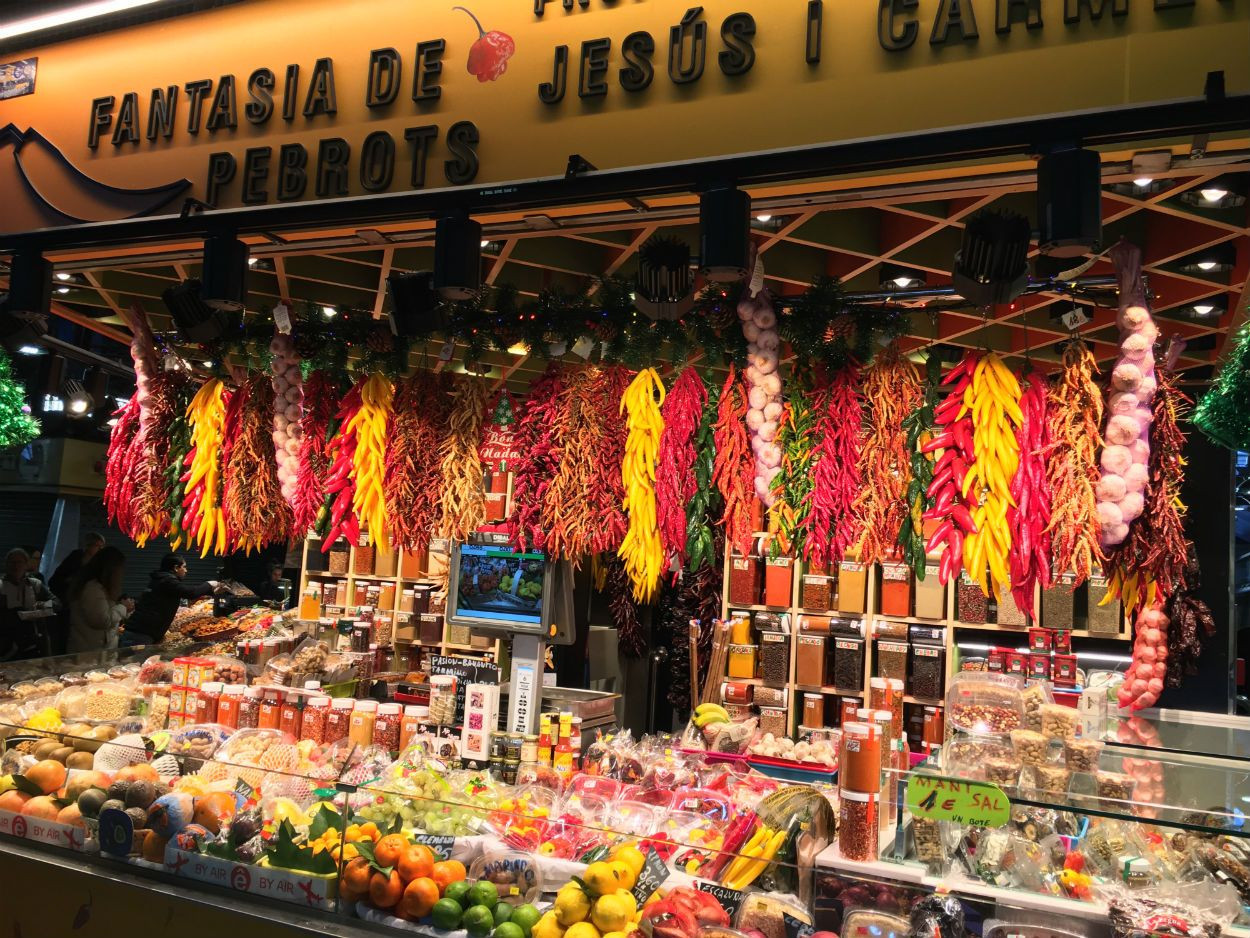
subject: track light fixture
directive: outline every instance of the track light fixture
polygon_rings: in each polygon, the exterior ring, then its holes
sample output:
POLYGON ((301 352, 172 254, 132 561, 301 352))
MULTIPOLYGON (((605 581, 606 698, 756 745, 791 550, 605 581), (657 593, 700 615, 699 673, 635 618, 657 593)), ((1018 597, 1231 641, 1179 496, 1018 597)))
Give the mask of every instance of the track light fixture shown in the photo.
POLYGON ((173 319, 176 330, 187 341, 199 344, 210 343, 225 334, 231 315, 244 309, 246 294, 246 278, 249 267, 248 246, 231 234, 217 234, 205 239, 202 279, 191 278, 165 290, 162 298, 173 319))
POLYGON ((481 271, 482 229, 481 224, 463 213, 441 217, 436 223, 433 286, 443 298, 455 301, 471 299, 481 288, 481 271))
POLYGON ((63 396, 65 403, 65 410, 70 416, 79 418, 87 415, 95 405, 95 401, 80 381, 72 379, 63 384, 63 396))
POLYGON ((1233 242, 1226 242, 1205 249, 1185 259, 1180 268, 1182 272, 1198 276, 1209 275, 1226 272, 1232 269, 1235 264, 1235 248, 1233 242))
POLYGON ((1047 154, 1039 161, 1037 175, 1037 212, 1040 252, 1059 257, 1074 257, 1097 252, 1101 242, 1101 170, 1100 155, 1094 150, 1070 149, 1047 154))
POLYGON ((1226 175, 1210 180, 1196 188, 1189 189, 1181 194, 1181 200, 1191 206, 1204 210, 1223 210, 1240 207, 1246 203, 1246 180, 1244 176, 1232 174, 1226 175))
POLYGON ((52 281, 52 266, 39 252, 27 251, 17 251, 12 258, 9 274, 9 293, 3 306, 4 312, 27 314, 46 315, 50 312, 52 281))
POLYGON ((1009 302, 1023 292, 1028 280, 1027 258, 1030 241, 1029 223, 1025 218, 1014 213, 983 210, 970 217, 965 227, 961 246, 955 257, 952 285, 956 291, 975 306, 982 307, 1009 302))
POLYGON ((723 283, 739 281, 747 275, 750 252, 750 198, 747 193, 733 187, 717 187, 700 194, 700 270, 710 281, 723 283))

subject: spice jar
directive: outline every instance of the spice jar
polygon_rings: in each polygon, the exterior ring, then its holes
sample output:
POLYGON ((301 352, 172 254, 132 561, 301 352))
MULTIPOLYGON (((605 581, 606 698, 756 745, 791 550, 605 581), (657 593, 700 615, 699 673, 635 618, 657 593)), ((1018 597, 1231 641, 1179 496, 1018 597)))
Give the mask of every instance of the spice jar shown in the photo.
POLYGON ((1122 605, 1118 598, 1113 599, 1104 606, 1098 605, 1107 593, 1109 582, 1104 576, 1090 576, 1087 585, 1087 627, 1090 632, 1105 635, 1118 635, 1123 631, 1124 619, 1122 605))
POLYGON ((423 709, 415 705, 404 706, 400 727, 399 752, 404 753, 419 734, 422 720, 420 711, 423 709))
POLYGON ((370 699, 356 701, 352 710, 349 725, 348 738, 357 745, 363 747, 372 745, 375 724, 377 719, 378 702, 370 699))
POLYGON ((227 685, 223 688, 221 696, 218 701, 216 722, 227 727, 237 728, 239 719, 241 705, 246 688, 242 685, 227 685))
POLYGON ((384 583, 380 588, 379 597, 377 601, 377 608, 381 610, 391 611, 395 608, 396 586, 394 583, 384 583))
POLYGON ((388 552, 376 551, 374 561, 374 576, 392 578, 396 576, 398 563, 397 557, 394 551, 388 552))
POLYGON ((780 556, 766 560, 765 568, 764 605, 776 607, 789 607, 792 601, 794 560, 790 557, 780 556))
POLYGON ((1064 573, 1054 578, 1052 585, 1042 592, 1041 607, 1041 623, 1045 628, 1056 630, 1074 628, 1075 575, 1071 573, 1064 573))
POLYGON ((881 614, 889 616, 906 617, 911 616, 912 606, 912 576, 908 567, 901 563, 882 563, 882 571, 880 605, 881 614))
POLYGON ((843 560, 839 566, 839 578, 837 608, 842 612, 863 614, 866 610, 867 572, 865 565, 853 560, 843 560))
POLYGON ((857 722, 857 711, 860 707, 861 701, 853 697, 844 697, 840 699, 838 708, 839 716, 839 725, 845 727, 847 724, 857 722))
POLYGON ((738 645, 730 644, 728 647, 726 676, 731 679, 750 679, 755 678, 757 645, 738 645))
POLYGON ((833 598, 833 582, 830 577, 822 576, 805 575, 802 579, 800 605, 807 610, 817 612, 823 612, 831 609, 833 598))
POLYGON ((935 619, 944 619, 946 614, 945 605, 945 592, 939 576, 939 563, 925 563, 925 579, 917 579, 914 584, 914 616, 918 618, 935 619))
POLYGON ((776 687, 785 686, 789 681, 790 637, 784 633, 762 632, 760 636, 759 656, 760 660, 760 676, 766 684, 776 687))
POLYGON ((424 552, 416 552, 405 550, 401 553, 400 566, 400 574, 404 580, 414 580, 423 578, 426 564, 424 552))
POLYGON ((911 688, 913 696, 926 700, 940 700, 943 696, 943 689, 945 673, 945 648, 941 645, 913 643, 910 647, 911 677, 911 688))
POLYGON ((750 683, 739 681, 727 681, 722 684, 721 695, 723 703, 738 705, 749 705, 753 698, 753 687, 750 683))
POLYGON ((879 844, 878 827, 878 793, 842 790, 840 794, 839 820, 837 834, 838 845, 841 856, 848 860, 866 862, 875 859, 879 844))
POLYGON ((355 576, 372 576, 374 572, 375 548, 373 544, 366 539, 362 537, 362 542, 356 547, 352 567, 355 576))
POLYGON ((320 618, 322 599, 322 585, 318 583, 309 583, 301 595, 298 611, 298 615, 301 620, 314 620, 320 618))
POLYGON ((934 747, 942 745, 944 738, 944 722, 942 708, 926 706, 924 710, 922 737, 923 746, 926 752, 931 751, 934 747))
POLYGON ((354 708, 354 701, 349 698, 336 698, 331 701, 330 709, 327 716, 324 743, 333 743, 349 737, 351 718, 354 708))
POLYGON ((300 735, 302 739, 307 740, 319 745, 325 742, 326 731, 328 718, 331 708, 331 699, 328 695, 316 694, 306 700, 302 715, 300 735))
POLYGON ((878 677, 870 679, 869 700, 869 708, 875 711, 888 711, 892 714, 891 737, 896 739, 901 737, 903 729, 904 684, 900 680, 878 677))
POLYGON ((345 541, 338 541, 330 548, 329 555, 329 572, 333 575, 345 575, 348 571, 349 553, 349 549, 345 541))
POLYGON ((258 727, 264 689, 260 687, 248 687, 244 689, 242 698, 240 702, 237 721, 237 727, 241 729, 258 727))
POLYGON ((864 669, 863 659, 865 640, 857 637, 839 635, 834 638, 834 686, 845 691, 855 691, 863 689, 864 669))
POLYGON ((383 703, 378 705, 376 718, 373 731, 373 745, 378 747, 390 753, 392 758, 396 757, 400 750, 400 743, 402 715, 403 707, 397 703, 383 703))
POLYGON ((268 729, 279 729, 281 722, 282 693, 279 688, 272 686, 265 688, 264 695, 261 701, 259 714, 258 727, 268 729))
POLYGON ((876 792, 880 790, 882 757, 882 739, 878 728, 871 723, 857 722, 843 722, 839 761, 840 767, 839 782, 843 790, 876 792))
POLYGON ((789 731, 787 710, 779 708, 763 707, 760 709, 759 724, 759 731, 764 734, 771 733, 775 736, 787 736, 789 731))
POLYGON ((796 670, 796 682, 801 685, 821 688, 826 682, 826 655, 827 637, 823 635, 801 634, 797 637, 796 670))
POLYGON ((960 574, 957 589, 957 619, 962 622, 977 624, 984 624, 988 622, 988 602, 979 584, 974 581, 965 572, 960 574))
POLYGON ((998 599, 996 620, 999 625, 1022 627, 1026 624, 1026 617, 1023 611, 1019 606, 1010 590, 1004 590, 998 599))
POLYGON ((430 678, 430 718, 436 725, 449 726, 454 724, 456 715, 456 680, 454 676, 448 675, 435 675, 430 678))
POLYGON ((289 691, 285 695, 280 714, 280 729, 284 732, 289 734, 296 739, 301 739, 302 717, 304 702, 303 695, 295 691, 289 691))
POLYGON ((345 607, 348 602, 348 582, 345 580, 337 580, 334 585, 335 592, 334 605, 341 607, 345 607))
POLYGON ((222 682, 211 681, 202 683, 197 698, 194 722, 202 724, 217 722, 217 716, 218 704, 221 698, 224 686, 222 682))
POLYGON ((741 556, 736 554, 731 557, 730 566, 729 603, 735 606, 750 606, 758 604, 761 596, 763 574, 761 560, 752 556, 741 556))
POLYGON ((906 680, 910 644, 905 641, 890 641, 878 640, 876 644, 877 672, 878 676, 902 680, 906 680))
POLYGON ((804 726, 811 727, 824 727, 824 697, 820 694, 807 693, 803 695, 803 714, 802 721, 804 726))

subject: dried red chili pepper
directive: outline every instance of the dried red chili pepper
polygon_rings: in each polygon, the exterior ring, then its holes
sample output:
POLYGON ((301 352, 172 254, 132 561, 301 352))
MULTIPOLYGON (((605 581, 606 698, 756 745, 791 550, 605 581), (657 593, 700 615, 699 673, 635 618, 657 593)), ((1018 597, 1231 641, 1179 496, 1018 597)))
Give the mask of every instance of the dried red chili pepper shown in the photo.
POLYGON ((559 397, 565 381, 557 365, 553 362, 544 374, 532 386, 518 417, 515 434, 521 456, 517 463, 513 480, 513 511, 508 523, 510 538, 523 549, 545 549, 546 533, 542 527, 542 514, 546 492, 559 466, 560 448, 556 434, 559 412, 559 397))
POLYGON ((840 562, 845 552, 857 539, 862 521, 852 510, 862 484, 860 457, 863 418, 859 367, 852 362, 836 372, 821 395, 817 428, 818 443, 808 515, 809 531, 805 546, 805 558, 823 567, 840 562))
POLYGON ((442 475, 439 450, 445 431, 450 402, 447 375, 418 372, 399 384, 388 430, 384 487, 390 536, 393 546, 419 554, 427 548, 439 518, 440 501, 439 496, 442 475))
POLYGON ((470 16, 479 32, 479 37, 470 48, 467 60, 467 71, 477 78, 479 82, 494 81, 503 75, 507 68, 508 61, 515 52, 515 42, 509 35, 497 30, 486 31, 476 16, 469 9, 457 5, 453 10, 460 10, 470 16))
POLYGON ((731 363, 728 376, 720 395, 715 433, 715 464, 713 480, 724 500, 723 521, 728 541, 736 552, 743 555, 750 553, 752 537, 751 522, 755 464, 749 441, 745 420, 748 409, 747 391, 731 363))
POLYGON ((686 563, 687 524, 686 507, 697 491, 694 463, 696 458, 695 439, 708 397, 704 382, 693 367, 687 367, 676 379, 661 408, 664 424, 656 466, 656 503, 658 527, 665 555, 671 563, 675 558, 679 567, 686 563))
POLYGON ((1019 405, 1023 415, 1023 421, 1016 434, 1020 457, 1017 471, 1010 484, 1010 493, 1016 505, 1007 508, 1007 524, 1012 538, 1008 556, 1012 594, 1017 606, 1031 619, 1035 619, 1034 588, 1037 582, 1047 589, 1051 578, 1051 541, 1048 529, 1051 512, 1050 488, 1046 475, 1046 455, 1051 447, 1047 402, 1048 386, 1045 376, 1036 370, 1025 377, 1019 405))

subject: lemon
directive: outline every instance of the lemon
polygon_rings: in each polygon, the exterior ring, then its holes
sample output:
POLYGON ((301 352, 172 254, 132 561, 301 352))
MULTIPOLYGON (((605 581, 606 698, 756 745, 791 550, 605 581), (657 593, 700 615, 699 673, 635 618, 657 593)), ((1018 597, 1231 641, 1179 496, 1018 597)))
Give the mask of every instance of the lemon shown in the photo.
POLYGON ((611 932, 603 934, 602 938, 627 938, 627 933, 623 931, 618 931, 616 932, 611 932))
POLYGON ((640 875, 645 865, 645 857, 641 850, 633 843, 627 843, 618 848, 612 855, 611 860, 622 862, 628 865, 633 872, 635 879, 640 875))
POLYGON ((283 820, 289 820, 294 827, 308 826, 310 820, 297 803, 289 798, 281 797, 274 800, 271 808, 275 825, 280 825, 283 820))
POLYGON ((580 923, 585 922, 590 912, 591 903, 589 897, 584 890, 575 885, 571 884, 562 888, 557 894, 554 909, 560 925, 567 927, 580 923))
POLYGON ((606 895, 615 892, 620 886, 619 873, 622 868, 626 868, 623 864, 616 866, 607 862, 599 861, 589 865, 586 869, 583 879, 591 893, 598 896, 606 895))
POLYGON ((581 922, 569 927, 565 933, 564 938, 601 938, 600 931, 592 924, 588 922, 581 922))
POLYGON ((565 931, 558 918, 556 912, 552 910, 544 914, 534 925, 531 930, 531 938, 563 938, 565 931))
POLYGON ((594 902, 591 912, 591 920, 597 929, 605 933, 623 931, 629 925, 633 912, 632 903, 627 901, 619 892, 602 896, 594 902))
POLYGON ((637 874, 629 863, 623 860, 617 859, 608 863, 615 873, 618 881, 618 889, 631 890, 637 881, 637 874))

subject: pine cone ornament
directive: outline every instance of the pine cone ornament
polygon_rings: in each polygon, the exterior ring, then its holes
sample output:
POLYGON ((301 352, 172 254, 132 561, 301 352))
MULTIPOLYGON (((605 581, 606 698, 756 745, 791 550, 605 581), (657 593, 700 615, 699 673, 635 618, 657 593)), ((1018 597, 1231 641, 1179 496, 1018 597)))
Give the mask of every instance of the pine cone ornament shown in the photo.
POLYGON ((319 342, 316 337, 308 334, 296 334, 294 337, 294 349, 299 359, 306 361, 312 359, 316 356, 319 349, 319 342))
POLYGON ((853 317, 846 315, 838 315, 832 319, 826 329, 825 342, 832 342, 838 339, 850 339, 855 329, 855 323, 853 317))
POLYGON ((392 333, 388 327, 376 327, 368 333, 366 341, 367 349, 376 354, 384 354, 392 351, 394 346, 392 333))

